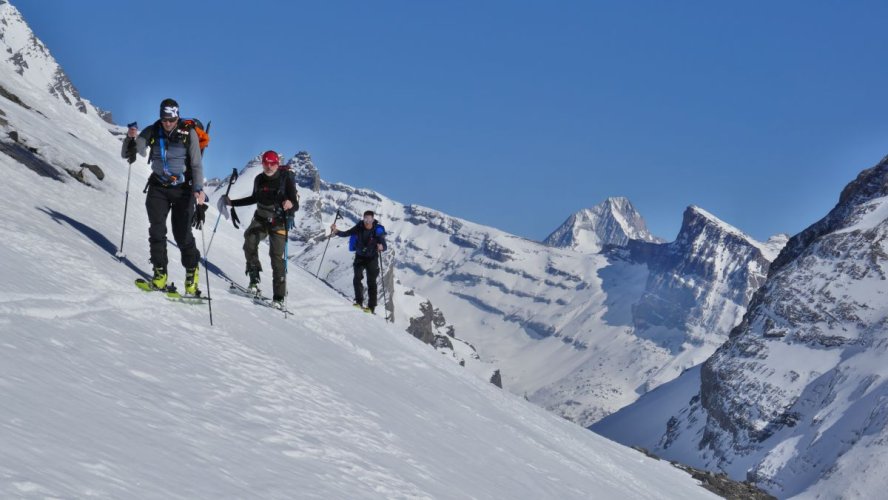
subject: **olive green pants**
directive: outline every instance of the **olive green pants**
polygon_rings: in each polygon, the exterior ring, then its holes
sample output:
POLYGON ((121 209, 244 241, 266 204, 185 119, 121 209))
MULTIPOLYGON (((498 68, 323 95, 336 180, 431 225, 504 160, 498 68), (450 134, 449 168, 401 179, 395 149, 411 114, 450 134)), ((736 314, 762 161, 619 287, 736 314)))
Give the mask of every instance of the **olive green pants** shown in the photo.
POLYGON ((266 221, 254 218, 244 233, 245 240, 243 248, 246 260, 246 269, 248 273, 252 270, 261 271, 262 267, 259 259, 258 250, 259 242, 268 237, 269 239, 269 253, 273 274, 273 299, 283 299, 286 294, 286 283, 284 254, 287 237, 287 232, 284 225, 273 225, 266 221))

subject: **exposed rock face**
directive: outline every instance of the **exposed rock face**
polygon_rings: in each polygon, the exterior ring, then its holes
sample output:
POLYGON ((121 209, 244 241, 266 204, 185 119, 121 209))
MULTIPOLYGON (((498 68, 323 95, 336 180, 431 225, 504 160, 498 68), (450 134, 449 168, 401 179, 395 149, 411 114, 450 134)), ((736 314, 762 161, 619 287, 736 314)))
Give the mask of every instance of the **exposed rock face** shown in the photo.
POLYGON ((631 240, 639 240, 656 242, 660 240, 649 233, 644 220, 627 198, 613 197, 592 208, 584 209, 572 215, 557 229, 544 240, 545 244, 556 247, 567 248, 586 253, 596 253, 606 246, 624 246, 631 240))
POLYGON ((74 106, 82 113, 87 113, 87 108, 86 103, 82 100, 79 92, 74 86, 64 71, 59 66, 53 76, 50 86, 50 94, 56 96, 67 104, 74 106))
MULTIPOLYGON (((864 172, 843 191, 838 205, 823 219, 792 238, 775 262, 769 282, 752 301, 749 314, 731 335, 732 339, 703 365, 701 391, 703 407, 720 430, 729 431, 737 443, 761 442, 783 427, 794 425, 802 416, 794 407, 802 392, 815 380, 823 376, 824 368, 834 369, 843 351, 851 347, 874 347, 888 340, 885 328, 888 323, 880 295, 886 291, 886 215, 884 196, 888 196, 888 163, 884 162, 864 172), (777 355, 788 347, 794 355, 790 357, 777 355), (768 377, 755 373, 760 368, 767 369, 768 377), (815 355, 821 363, 812 364, 815 355)), ((828 378, 841 376, 836 372, 828 378)))
MULTIPOLYGON (((710 418, 706 443, 718 448, 727 444, 738 452, 755 447, 782 429, 793 427, 806 417, 806 405, 800 399, 814 384, 823 385, 828 393, 860 376, 867 387, 876 382, 872 374, 851 374, 845 361, 861 351, 883 355, 888 341, 888 302, 884 295, 888 254, 886 235, 888 229, 888 162, 884 162, 863 172, 843 190, 838 204, 827 216, 791 239, 775 262, 768 283, 753 299, 749 313, 731 335, 731 340, 704 364, 701 374, 701 403, 710 418)), ((824 396, 818 404, 829 403, 824 396)))
POLYGON ((426 301, 420 305, 421 316, 410 319, 410 324, 406 331, 412 334, 413 336, 427 344, 435 344, 436 331, 446 325, 446 321, 443 315, 439 309, 435 309, 430 301, 426 301))
POLYGON ((112 112, 107 110, 102 109, 98 107, 96 107, 96 109, 99 115, 105 122, 110 124, 114 124, 112 112))
POLYGON ((770 262, 763 245, 699 208, 692 206, 685 211, 681 229, 674 243, 660 244, 634 240, 627 243, 632 259, 646 264, 650 272, 644 295, 633 307, 633 317, 637 334, 649 339, 676 353, 687 344, 701 346, 707 342, 721 344, 742 316, 753 294, 764 282, 770 262))
POLYGON ((309 153, 304 151, 300 151, 288 162, 288 166, 296 173, 296 179, 297 185, 303 188, 308 189, 316 193, 320 191, 321 181, 319 173, 313 162, 309 153))

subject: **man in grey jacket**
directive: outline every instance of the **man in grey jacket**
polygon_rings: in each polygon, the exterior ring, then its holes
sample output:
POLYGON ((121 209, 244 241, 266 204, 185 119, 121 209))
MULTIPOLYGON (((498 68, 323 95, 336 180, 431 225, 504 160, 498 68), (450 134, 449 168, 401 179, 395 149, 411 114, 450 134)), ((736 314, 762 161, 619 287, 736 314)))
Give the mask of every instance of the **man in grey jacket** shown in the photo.
POLYGON ((122 157, 133 160, 136 153, 144 157, 150 148, 149 160, 152 169, 146 199, 146 207, 150 223, 149 234, 150 256, 154 273, 151 282, 154 287, 161 289, 167 286, 167 216, 171 219, 173 236, 181 254, 181 263, 186 268, 185 294, 198 295, 198 266, 200 255, 191 231, 191 226, 196 204, 202 205, 207 199, 203 191, 203 174, 199 138, 193 127, 183 127, 180 120, 179 107, 174 99, 164 99, 160 106, 160 119, 140 132, 134 127, 130 128, 122 146, 122 157))

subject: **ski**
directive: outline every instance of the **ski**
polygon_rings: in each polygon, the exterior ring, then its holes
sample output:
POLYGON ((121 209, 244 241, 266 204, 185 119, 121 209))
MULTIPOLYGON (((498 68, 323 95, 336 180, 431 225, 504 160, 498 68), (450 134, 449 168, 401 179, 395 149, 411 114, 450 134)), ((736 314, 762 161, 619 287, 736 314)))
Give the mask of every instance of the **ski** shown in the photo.
POLYGON ((258 296, 253 298, 254 304, 269 308, 283 313, 286 315, 292 313, 284 307, 275 305, 272 300, 262 296, 258 296))
POLYGON ((353 303, 353 306, 357 309, 369 314, 376 315, 375 312, 368 307, 353 303))
POLYGON ((254 304, 260 305, 266 307, 280 311, 286 314, 292 314, 289 310, 275 306, 272 299, 262 295, 260 291, 254 291, 230 280, 229 292, 240 296, 253 299, 254 304))
POLYGON ((208 297, 203 297, 199 295, 195 295, 181 294, 172 283, 163 288, 157 288, 147 280, 141 278, 135 279, 135 286, 141 290, 147 292, 162 292, 165 297, 169 300, 189 304, 204 304, 212 300, 208 297))

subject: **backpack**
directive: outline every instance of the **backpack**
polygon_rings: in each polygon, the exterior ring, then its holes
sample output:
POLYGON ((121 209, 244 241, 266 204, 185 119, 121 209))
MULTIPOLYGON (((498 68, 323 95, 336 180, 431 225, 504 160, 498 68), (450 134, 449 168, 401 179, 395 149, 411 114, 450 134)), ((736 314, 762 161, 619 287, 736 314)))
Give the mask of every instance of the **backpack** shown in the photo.
MULTIPOLYGON (((194 130, 198 137, 201 155, 210 142, 210 137, 208 133, 209 125, 205 128, 200 120, 196 118, 180 118, 176 130, 179 134, 183 145, 188 149, 188 142, 190 139, 190 130, 194 130)), ((154 152, 155 145, 158 135, 163 132, 159 121, 154 124, 155 128, 155 132, 152 136, 149 142, 150 152, 147 160, 150 162, 154 152)), ((185 160, 190 162, 190 157, 185 160)))
MULTIPOLYGON (((358 235, 354 234, 349 237, 349 252, 356 252, 357 239, 358 235)), ((380 236, 385 235, 385 227, 377 222, 376 225, 375 235, 380 236)))
MULTIPOLYGON (((210 137, 208 133, 209 123, 205 129, 201 121, 196 118, 191 118, 189 119, 180 119, 179 128, 181 130, 187 132, 192 129, 194 129, 198 137, 201 154, 210 143, 210 137)), ((187 147, 187 138, 191 135, 186 133, 186 137, 184 142, 187 147)))
MULTIPOLYGON (((210 137, 208 133, 210 122, 205 130, 201 121, 196 118, 185 119, 180 117, 176 130, 186 149, 186 167, 190 165, 191 158, 188 146, 188 142, 190 138, 190 130, 194 130, 198 136, 201 155, 209 143, 210 137)), ((159 120, 153 124, 154 132, 149 142, 150 151, 147 160, 149 164, 152 160, 155 146, 158 136, 163 133, 160 121, 159 120)), ((191 168, 186 168, 185 175, 185 181, 191 183, 191 168)), ((150 177, 143 191, 146 194, 151 181, 150 177)))
POLYGON ((299 203, 300 197, 298 191, 295 187, 294 171, 282 165, 279 169, 281 176, 275 201, 275 208, 276 216, 286 219, 286 226, 288 230, 292 229, 295 225, 295 219, 294 214, 299 208, 299 203), (283 201, 286 195, 286 187, 287 183, 293 183, 296 194, 296 200, 290 212, 285 213, 280 205, 283 201))

